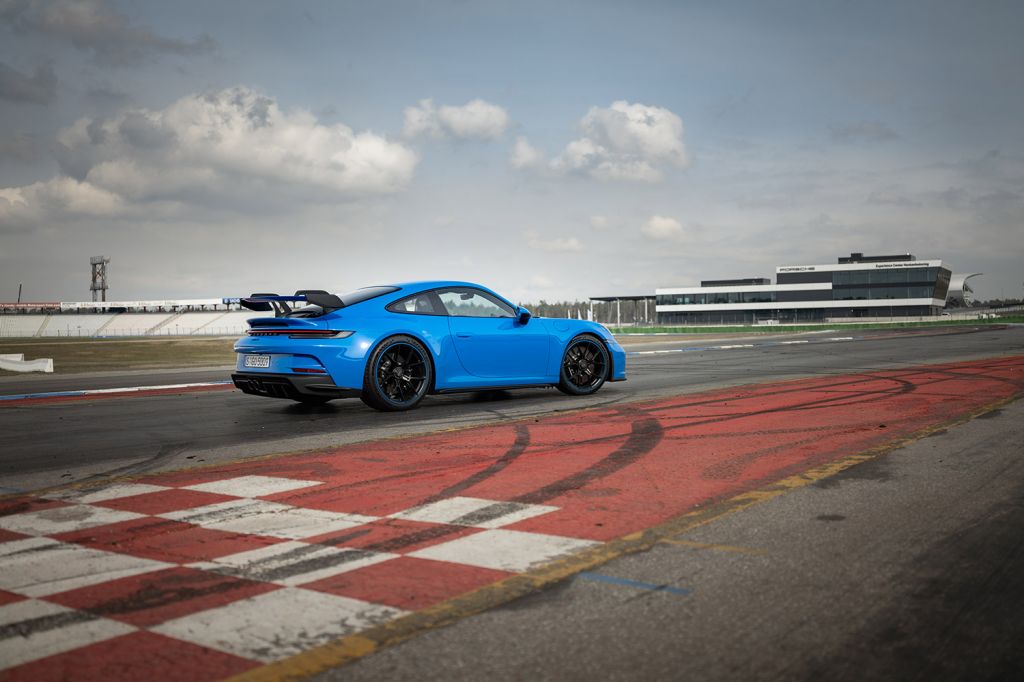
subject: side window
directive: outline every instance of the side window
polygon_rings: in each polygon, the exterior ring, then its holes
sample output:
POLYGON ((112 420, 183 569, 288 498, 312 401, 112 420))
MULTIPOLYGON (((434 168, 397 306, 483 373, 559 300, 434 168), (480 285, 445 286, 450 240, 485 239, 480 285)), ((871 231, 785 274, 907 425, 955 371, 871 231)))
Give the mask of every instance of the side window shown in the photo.
POLYGON ((433 292, 423 292, 412 296, 408 297, 392 303, 387 306, 387 310, 392 312, 437 315, 444 315, 447 313, 443 310, 438 310, 438 305, 435 303, 436 299, 433 292))
POLYGON ((515 317, 515 313, 510 306, 482 291, 471 288, 460 287, 449 289, 438 290, 437 294, 450 316, 467 317, 498 318, 510 318, 515 317))

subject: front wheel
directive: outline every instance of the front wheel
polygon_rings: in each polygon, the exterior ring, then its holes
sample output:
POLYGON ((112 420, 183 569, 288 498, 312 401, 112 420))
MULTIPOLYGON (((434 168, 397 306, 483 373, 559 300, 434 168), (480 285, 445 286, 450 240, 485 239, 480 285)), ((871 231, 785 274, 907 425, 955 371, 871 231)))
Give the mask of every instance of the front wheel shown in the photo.
POLYGON ((603 385, 610 373, 610 356, 603 343, 595 337, 588 335, 580 335, 570 341, 563 356, 560 373, 560 380, 557 387, 560 391, 569 395, 586 395, 594 393, 603 385))
POLYGON ((387 339, 378 346, 368 360, 364 374, 363 390, 361 396, 362 401, 369 406, 382 411, 401 411, 415 408, 429 389, 432 379, 432 369, 426 348, 417 340, 408 336, 395 336, 387 339))

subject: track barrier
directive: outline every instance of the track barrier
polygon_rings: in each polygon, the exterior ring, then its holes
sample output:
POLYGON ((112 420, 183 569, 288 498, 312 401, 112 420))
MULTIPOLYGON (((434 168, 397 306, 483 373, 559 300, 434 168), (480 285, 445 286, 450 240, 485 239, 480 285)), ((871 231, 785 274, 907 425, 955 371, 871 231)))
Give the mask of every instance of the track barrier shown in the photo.
POLYGON ((30 360, 24 360, 24 354, 0 354, 0 369, 5 370, 19 372, 37 372, 52 373, 54 370, 53 358, 30 360))

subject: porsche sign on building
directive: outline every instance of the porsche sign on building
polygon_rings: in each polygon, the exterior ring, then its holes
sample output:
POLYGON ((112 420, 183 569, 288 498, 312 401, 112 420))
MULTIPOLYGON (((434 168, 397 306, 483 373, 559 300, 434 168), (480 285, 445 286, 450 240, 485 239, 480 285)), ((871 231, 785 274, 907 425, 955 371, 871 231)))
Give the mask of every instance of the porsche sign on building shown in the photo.
POLYGON ((919 260, 912 255, 868 256, 855 252, 848 257, 840 257, 836 264, 778 266, 774 285, 766 278, 703 281, 699 287, 660 288, 656 290, 658 322, 662 324, 722 324, 767 322, 813 322, 839 318, 929 316, 941 314, 949 297, 956 294, 949 290, 953 272, 940 260, 919 260))

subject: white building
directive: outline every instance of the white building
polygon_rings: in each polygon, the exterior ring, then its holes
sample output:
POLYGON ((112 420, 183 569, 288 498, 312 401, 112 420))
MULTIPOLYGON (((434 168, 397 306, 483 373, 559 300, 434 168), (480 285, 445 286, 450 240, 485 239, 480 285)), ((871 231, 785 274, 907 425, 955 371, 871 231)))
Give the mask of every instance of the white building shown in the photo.
POLYGON ((951 269, 940 260, 919 260, 911 255, 869 256, 854 252, 850 257, 839 257, 837 264, 780 266, 776 268, 776 283, 765 278, 703 281, 699 287, 660 288, 656 290, 656 310, 659 324, 715 324, 750 323, 774 320, 781 322, 812 322, 835 318, 925 316, 941 314, 948 297, 958 293, 950 291, 951 269))

